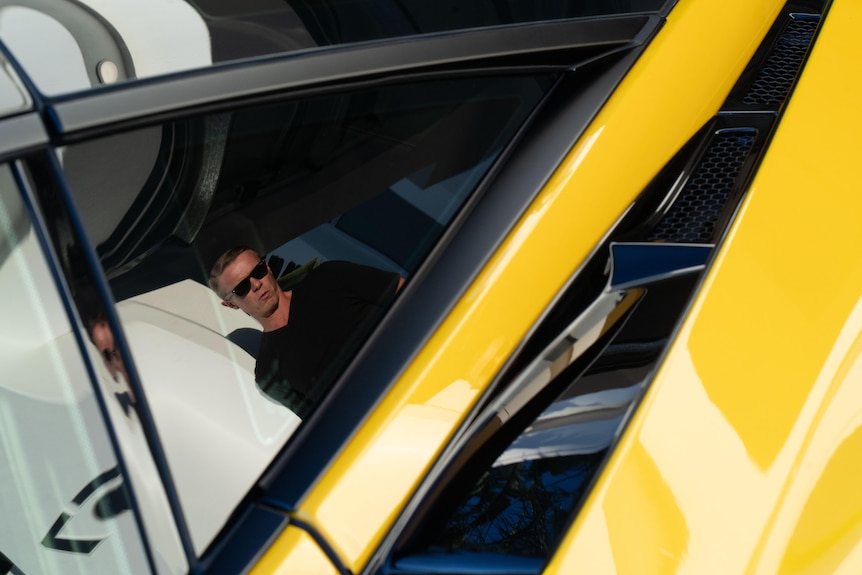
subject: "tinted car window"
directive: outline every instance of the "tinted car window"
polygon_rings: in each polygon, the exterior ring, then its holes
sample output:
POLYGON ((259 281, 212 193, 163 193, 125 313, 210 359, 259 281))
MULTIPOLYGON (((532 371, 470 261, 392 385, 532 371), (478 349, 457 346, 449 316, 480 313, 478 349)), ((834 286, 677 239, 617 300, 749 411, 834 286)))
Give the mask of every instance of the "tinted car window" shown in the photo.
MULTIPOLYGON (((132 573, 148 572, 150 563, 131 504, 126 475, 103 422, 103 413, 91 381, 86 357, 90 357, 97 374, 105 378, 106 392, 122 393, 124 386, 109 375, 108 361, 97 349, 100 334, 84 343, 88 353, 84 357, 75 330, 62 301, 38 238, 8 165, 0 165, 0 310, 4 318, 0 330, 0 364, 4 365, 0 388, 0 485, 0 573, 68 573, 77 572, 132 573)), ((170 564, 173 570, 184 570, 185 560, 170 544, 162 545, 159 565, 170 564)), ((172 533, 170 516, 149 517, 151 527, 163 529, 160 544, 172 533)), ((122 441, 133 455, 135 438, 125 435, 122 441)), ((134 468, 147 472, 144 458, 134 468)))
MULTIPOLYGON (((197 552, 203 552, 240 500, 304 418, 316 409, 293 402, 288 381, 272 386, 255 384, 255 368, 262 326, 248 315, 222 305, 230 293, 216 293, 207 286, 209 270, 218 256, 235 245, 250 246, 263 256, 283 289, 297 292, 325 262, 347 261, 387 272, 408 281, 483 181, 496 160, 553 85, 554 77, 514 76, 419 82, 243 107, 186 118, 68 146, 60 151, 60 159, 85 227, 109 279, 121 321, 164 447, 197 552)), ((322 399, 363 341, 364 331, 354 331, 315 384, 315 401, 322 399)))

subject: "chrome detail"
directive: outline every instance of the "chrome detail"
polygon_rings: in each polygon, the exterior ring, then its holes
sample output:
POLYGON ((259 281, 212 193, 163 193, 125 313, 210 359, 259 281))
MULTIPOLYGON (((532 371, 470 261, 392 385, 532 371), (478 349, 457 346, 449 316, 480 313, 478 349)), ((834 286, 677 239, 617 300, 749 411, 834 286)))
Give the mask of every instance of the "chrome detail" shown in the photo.
POLYGON ((116 82, 119 78, 119 69, 116 63, 108 59, 100 61, 97 65, 97 75, 100 81, 104 84, 111 84, 116 82))

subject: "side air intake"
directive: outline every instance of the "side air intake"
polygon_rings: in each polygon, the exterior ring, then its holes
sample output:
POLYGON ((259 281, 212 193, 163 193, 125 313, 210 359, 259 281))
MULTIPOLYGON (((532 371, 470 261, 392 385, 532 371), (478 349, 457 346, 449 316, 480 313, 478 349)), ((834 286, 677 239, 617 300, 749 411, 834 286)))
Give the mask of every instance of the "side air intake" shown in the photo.
POLYGON ((755 81, 751 84, 747 92, 741 99, 744 104, 764 109, 777 109, 786 101, 813 42, 820 19, 820 15, 806 14, 789 14, 786 19, 786 24, 765 64, 760 70, 755 81))
POLYGON ((745 162, 752 150, 757 131, 749 129, 723 131, 715 133, 709 147, 687 183, 672 205, 671 209, 649 235, 647 240, 681 243, 710 243, 713 239, 716 223, 723 212, 736 182, 745 162))
MULTIPOLYGON (((786 5, 725 102, 720 112, 710 123, 679 155, 667 168, 674 175, 666 174, 656 180, 675 183, 667 192, 667 202, 652 220, 653 229, 647 233, 647 241, 687 243, 715 243, 735 210, 766 145, 783 107, 789 98, 807 58, 821 22, 824 1, 820 0, 791 1, 786 5)), ((651 186, 667 185, 654 182, 651 186)))

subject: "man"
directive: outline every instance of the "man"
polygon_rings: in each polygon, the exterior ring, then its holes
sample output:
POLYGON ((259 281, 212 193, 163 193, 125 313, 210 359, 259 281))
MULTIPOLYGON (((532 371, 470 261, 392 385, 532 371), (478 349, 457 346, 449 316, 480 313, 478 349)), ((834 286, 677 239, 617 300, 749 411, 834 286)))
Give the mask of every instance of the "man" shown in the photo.
POLYGON ((405 280, 396 274, 349 262, 337 261, 324 262, 309 272, 303 280, 289 291, 283 291, 266 263, 256 251, 241 245, 222 254, 211 269, 209 285, 222 299, 222 305, 243 311, 258 321, 263 329, 254 377, 264 392, 287 406, 301 417, 305 417, 312 406, 323 396, 361 340, 387 307, 405 280))

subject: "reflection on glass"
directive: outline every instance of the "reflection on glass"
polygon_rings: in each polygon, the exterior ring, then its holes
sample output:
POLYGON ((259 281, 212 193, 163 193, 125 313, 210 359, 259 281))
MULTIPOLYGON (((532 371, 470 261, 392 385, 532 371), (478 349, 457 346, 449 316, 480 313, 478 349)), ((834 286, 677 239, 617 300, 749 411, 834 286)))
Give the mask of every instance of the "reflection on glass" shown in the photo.
MULTIPOLYGON (((562 398, 553 403, 503 452, 463 499, 430 546, 431 550, 455 550, 516 555, 528 557, 547 558, 571 521, 571 515, 604 459, 630 405, 639 393, 640 384, 621 388, 611 387, 597 392, 571 396, 575 389, 568 390, 562 398)), ((586 375, 579 380, 579 387, 613 384, 599 376, 586 375)))
MULTIPOLYGON (((62 150, 60 159, 90 241, 95 246, 113 292, 123 333, 107 332, 97 316, 87 314, 91 337, 111 378, 133 371, 139 378, 162 442, 196 552, 202 552, 303 419, 313 414, 395 295, 395 290, 416 271, 554 82, 553 76, 520 76, 459 79, 388 86, 243 108, 211 115, 185 118, 162 125, 76 144, 62 150), (335 266, 338 260, 385 271, 387 301, 336 344, 313 345, 323 358, 310 401, 294 402, 284 390, 296 383, 263 379, 258 368, 264 325, 247 305, 265 280, 296 297, 335 266), (257 253, 247 261, 210 284, 209 273, 219 255, 240 244, 257 253), (134 366, 118 363, 110 342, 121 336, 129 343, 134 366), (262 273, 254 272, 263 257, 262 273)), ((299 307, 291 310, 292 321, 300 322, 299 307)), ((323 316, 312 314, 311 326, 323 316)))
MULTIPOLYGON (((0 505, 0 570, 12 573, 74 573, 78 572, 123 573, 148 572, 150 565, 129 500, 129 493, 111 442, 103 424, 102 414, 70 323, 8 165, 0 166, 0 314, 4 318, 0 328, 0 364, 4 370, 0 382, 0 505)), ((166 559, 177 572, 186 567, 182 556, 166 559)))
MULTIPOLYGON (((533 351, 512 370, 512 377, 476 418, 463 448, 464 455, 453 463, 456 476, 428 512, 428 520, 396 566, 407 569, 440 565, 448 561, 466 566, 493 557, 520 557, 523 572, 538 571, 558 545, 663 352, 664 347, 701 269, 686 260, 667 266, 667 246, 655 246, 647 259, 633 262, 623 257, 604 259, 598 256, 563 298, 527 347, 533 351), (616 289, 620 277, 632 279, 616 289)), ((608 250, 619 256, 625 249, 608 250)))
POLYGON ((463 550, 488 552, 533 557, 546 557, 553 551, 553 546, 569 523, 570 511, 583 494, 597 467, 604 457, 604 451, 587 454, 530 460, 493 467, 477 484, 469 500, 457 509, 440 537, 445 547, 456 547, 463 550))

